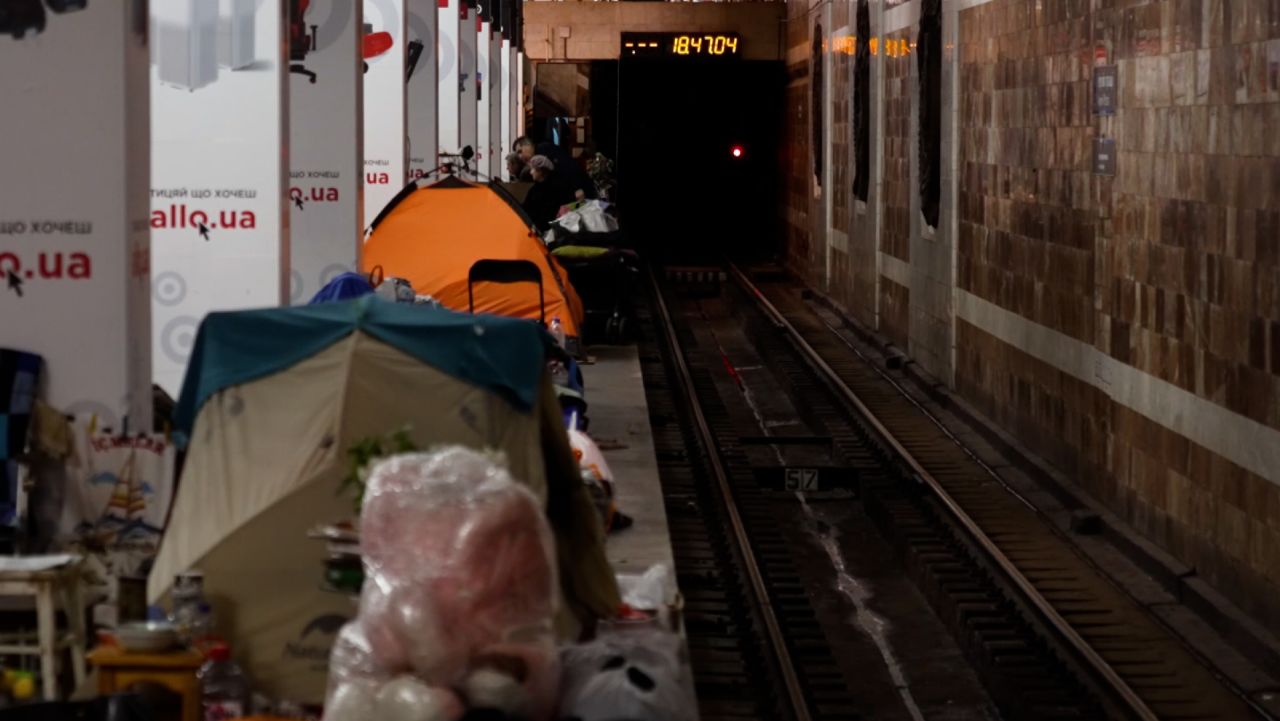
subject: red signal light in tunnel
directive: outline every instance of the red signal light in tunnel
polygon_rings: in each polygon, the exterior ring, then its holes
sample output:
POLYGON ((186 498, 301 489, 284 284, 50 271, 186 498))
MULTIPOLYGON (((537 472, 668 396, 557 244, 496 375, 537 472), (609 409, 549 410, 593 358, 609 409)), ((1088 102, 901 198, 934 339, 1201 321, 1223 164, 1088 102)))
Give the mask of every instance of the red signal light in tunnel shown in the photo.
POLYGON ((735 145, 731 147, 730 153, 732 157, 736 159, 742 158, 745 154, 744 148, 740 145, 735 145))

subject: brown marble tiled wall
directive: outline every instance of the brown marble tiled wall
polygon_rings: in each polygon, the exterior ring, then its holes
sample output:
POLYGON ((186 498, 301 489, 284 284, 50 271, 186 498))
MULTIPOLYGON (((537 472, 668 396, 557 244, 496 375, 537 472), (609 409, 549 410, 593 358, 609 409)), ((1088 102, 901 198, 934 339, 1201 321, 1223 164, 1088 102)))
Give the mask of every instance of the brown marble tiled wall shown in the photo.
POLYGON ((879 285, 880 300, 879 313, 879 331, 898 348, 905 352, 908 347, 908 334, 910 318, 910 289, 882 275, 879 285))
MULTIPOLYGON (((1044 0, 1038 3, 999 0, 961 12, 957 287, 1256 422, 1280 429, 1280 123, 1280 5, 1272 0, 1044 0), (1117 65, 1119 90, 1114 118, 1093 116, 1091 102, 1094 65, 1117 65), (1118 155, 1114 177, 1092 173, 1093 137, 1114 138, 1118 155)), ((1053 368, 957 318, 956 388, 1029 444, 1071 474, 1135 526, 1271 626, 1280 626, 1280 487, 1115 401, 1099 387, 1053 368)))
MULTIPOLYGON (((1194 415, 1197 402, 1228 409, 1238 421, 1280 430, 1280 0, 994 0, 960 11, 956 137, 952 145, 958 178, 954 206, 955 237, 954 382, 956 391, 1271 628, 1280 633, 1280 487, 1273 471, 1238 466, 1227 457, 1245 457, 1218 433, 1194 441, 1170 428, 1194 415), (1116 65, 1119 89, 1114 117, 1094 116, 1092 77, 1099 65, 1116 65), (1108 386, 1112 375, 1150 374, 1180 390, 1146 390, 1146 401, 1108 386), (1093 140, 1115 139, 1115 175, 1094 174, 1093 140), (1156 394, 1180 410, 1157 413, 1156 394)), ((879 137, 884 147, 871 211, 881 213, 877 238, 864 210, 836 195, 836 228, 848 228, 848 252, 831 251, 832 291, 848 312, 906 350, 914 317, 901 266, 877 276, 876 252, 901 260, 913 280, 934 264, 911 249, 911 56, 881 55, 879 137)), ((821 287, 825 254, 808 233, 814 210, 804 63, 793 75, 788 136, 792 266, 801 276, 821 287)), ((850 108, 836 105, 832 137, 837 188, 852 180, 853 149, 846 147, 850 108)), ((809 3, 789 2, 788 46, 808 47, 809 3)), ((838 58, 834 73, 840 97, 851 73, 838 58)), ((915 35, 910 29, 880 38, 882 48, 915 35)))
MULTIPOLYGON (((831 144, 832 148, 831 198, 832 202, 832 225, 835 232, 843 236, 843 242, 838 245, 833 242, 829 293, 836 302, 846 309, 854 304, 855 276, 850 272, 849 241, 852 230, 852 188, 854 167, 851 143, 852 135, 852 37, 847 36, 833 40, 829 45, 832 55, 831 96, 829 100, 832 111, 831 144)), ((832 28, 852 28, 852 3, 845 0, 835 0, 832 10, 832 28)))
MULTIPOLYGON (((829 43, 832 58, 831 95, 829 99, 832 111, 831 143, 832 149, 832 204, 833 226, 838 232, 848 235, 851 223, 852 183, 853 168, 851 151, 852 123, 851 107, 852 99, 852 38, 847 36, 829 43)), ((851 24, 850 2, 834 2, 832 27, 837 28, 848 28, 851 24)))
POLYGON ((784 167, 787 173, 785 213, 785 224, 787 236, 787 265, 804 277, 808 274, 810 259, 809 207, 811 202, 809 192, 811 171, 809 157, 808 102, 807 63, 791 68, 793 80, 786 93, 787 103, 787 121, 785 125, 786 141, 784 151, 784 167))
POLYGON ((810 179, 811 175, 809 111, 809 64, 807 50, 809 38, 807 5, 799 2, 787 2, 784 50, 786 54, 789 83, 785 96, 787 104, 783 131, 782 166, 786 176, 782 213, 786 235, 786 252, 785 261, 788 267, 803 277, 807 277, 811 252, 810 223, 810 179))
POLYGON ((1120 108, 1112 124, 1120 155, 1118 174, 1111 186, 1111 214, 1102 298, 1111 327, 1100 345, 1114 357, 1273 428, 1280 428, 1280 8, 1273 1, 1208 1, 1192 4, 1165 2, 1098 13, 1099 35, 1110 48, 1120 74, 1120 108))
POLYGON ((1088 2, 1053 0, 1038 4, 1012 0, 999 0, 962 13, 960 91, 958 99, 959 157, 957 279, 959 287, 1025 317, 1085 342, 1093 343, 1093 258, 1097 214, 1091 194, 1091 150, 1094 131, 1089 102, 1092 57, 1089 48, 1088 2))
MULTIPOLYGON (((906 263, 910 262, 910 214, 912 186, 910 174, 910 157, 911 149, 910 126, 912 110, 911 67, 914 58, 908 54, 886 53, 883 58, 884 78, 883 173, 879 251, 906 263)), ((883 275, 880 279, 880 330, 905 350, 909 331, 909 288, 883 275)), ((914 38, 911 29, 886 35, 884 46, 891 47, 899 43, 909 43, 914 38)))
MULTIPOLYGON (((1266 426, 1280 430, 1280 5, 1272 0, 1164 0, 1139 4, 1108 2, 1093 16, 1094 39, 1120 74, 1116 117, 1099 121, 1100 131, 1116 139, 1117 176, 1098 180, 1098 197, 1104 201, 1098 259, 1100 308, 1097 347, 1114 358, 1266 426)), ((1119 503, 1139 529, 1174 552, 1223 589, 1241 597, 1280 629, 1280 504, 1280 488, 1146 418, 1118 406, 1113 410, 1112 469, 1119 503)))
MULTIPOLYGON (((876 328, 878 323, 876 298, 880 281, 877 262, 879 242, 876 224, 878 218, 879 192, 873 179, 867 183, 867 201, 853 200, 848 247, 851 274, 847 283, 853 285, 847 295, 846 312, 868 328, 876 328)), ((851 126, 855 124, 853 114, 857 109, 854 103, 862 103, 866 108, 869 146, 863 150, 869 154, 864 164, 874 179, 878 164, 875 139, 880 133, 882 120, 875 109, 879 107, 880 90, 876 80, 875 60, 870 58, 867 97, 861 97, 853 86, 856 61, 856 54, 849 57, 851 99, 850 104, 851 126)), ((870 31, 864 40, 868 42, 878 34, 881 20, 872 1, 867 4, 870 31)), ((849 26, 857 33, 859 0, 849 0, 849 26)), ((851 139, 850 162, 852 167, 859 165, 857 142, 851 139)), ((854 173, 850 170, 850 183, 855 182, 854 173)))
POLYGON ((1110 399, 1103 391, 1001 341, 984 330, 959 318, 956 324, 956 390, 976 405, 990 418, 1022 440, 1067 475, 1075 478, 1094 495, 1105 500, 1113 487, 1104 482, 1110 399))
POLYGON ((878 284, 877 257, 877 240, 873 233, 871 220, 867 216, 867 210, 860 213, 854 209, 855 222, 851 226, 848 248, 849 275, 839 275, 847 289, 841 301, 845 304, 845 310, 867 328, 876 328, 876 297, 878 284))

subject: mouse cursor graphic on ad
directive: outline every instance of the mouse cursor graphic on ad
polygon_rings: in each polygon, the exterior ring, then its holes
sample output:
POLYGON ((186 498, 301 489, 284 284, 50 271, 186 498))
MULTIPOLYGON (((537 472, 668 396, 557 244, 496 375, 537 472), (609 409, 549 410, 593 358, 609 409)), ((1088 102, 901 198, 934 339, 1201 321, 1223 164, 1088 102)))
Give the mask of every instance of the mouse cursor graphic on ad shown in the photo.
POLYGON ((22 287, 23 281, 16 271, 10 270, 7 274, 7 287, 11 290, 19 297, 23 297, 23 292, 22 287))

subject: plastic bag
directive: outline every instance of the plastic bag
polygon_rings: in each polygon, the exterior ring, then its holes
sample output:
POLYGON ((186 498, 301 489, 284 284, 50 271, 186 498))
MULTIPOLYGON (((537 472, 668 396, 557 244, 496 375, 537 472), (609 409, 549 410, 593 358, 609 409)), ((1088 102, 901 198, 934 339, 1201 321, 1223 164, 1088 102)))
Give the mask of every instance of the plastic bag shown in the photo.
POLYGON ((675 603, 676 590, 670 567, 665 564, 654 564, 643 574, 618 574, 617 579, 623 602, 632 608, 644 610, 658 610, 675 603))
POLYGON ((618 718, 639 721, 693 721, 696 717, 696 707, 679 654, 680 638, 664 631, 651 630, 602 637, 590 643, 567 648, 561 654, 563 673, 560 716, 585 721, 611 721, 618 718))
POLYGON ((389 301, 401 303, 414 303, 417 295, 412 286, 405 278, 391 277, 385 279, 374 291, 377 296, 389 301))
POLYGON ((356 721, 361 713, 408 719, 454 719, 463 705, 496 704, 497 710, 531 719, 546 719, 554 709, 560 671, 554 645, 553 620, 557 611, 558 589, 552 534, 535 495, 512 480, 499 457, 455 446, 431 452, 396 456, 377 464, 369 474, 361 517, 361 545, 366 574, 357 618, 340 633, 330 660, 330 684, 326 721, 356 721), (408 715, 416 697, 435 715, 408 715))
POLYGON ((619 226, 616 220, 605 212, 606 204, 598 200, 591 200, 561 214, 556 220, 555 224, 572 234, 582 232, 605 233, 618 230, 619 226))

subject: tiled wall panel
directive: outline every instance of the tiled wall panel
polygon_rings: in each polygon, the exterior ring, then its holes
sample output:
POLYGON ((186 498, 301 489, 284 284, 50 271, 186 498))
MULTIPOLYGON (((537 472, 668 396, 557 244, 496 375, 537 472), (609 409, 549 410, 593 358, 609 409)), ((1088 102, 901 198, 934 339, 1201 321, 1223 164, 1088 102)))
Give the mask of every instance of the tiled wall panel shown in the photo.
MULTIPOLYGON (((873 76, 877 179, 869 205, 833 195, 830 213, 847 246, 831 252, 831 292, 848 313, 910 353, 999 423, 1268 625, 1280 631, 1280 462, 1246 445, 1280 445, 1280 8, 1268 0, 993 0, 947 14, 957 41, 947 61, 956 89, 943 99, 955 130, 944 129, 944 225, 953 221, 956 237, 921 233, 913 178, 913 26, 884 34, 881 25, 891 12, 898 26, 914 0, 872 0, 877 53, 873 76), (1118 83, 1114 116, 1094 114, 1094 67, 1115 65, 1118 83), (1115 140, 1115 174, 1094 174, 1094 140, 1115 140), (1205 433, 1195 423, 1210 411, 1225 432, 1205 433), (954 162, 954 196, 947 202, 947 162, 954 162)), ((792 88, 788 213, 794 221, 790 264, 803 277, 820 287, 827 253, 808 237, 815 208, 808 145, 807 89, 792 88)), ((853 105, 833 97, 833 184, 851 184, 856 151, 848 144, 853 105)), ((787 46, 804 50, 812 23, 809 3, 791 2, 787 46)), ((836 96, 845 95, 853 57, 834 61, 836 96)))
MULTIPOLYGON (((912 35, 909 29, 887 34, 881 50, 883 54, 883 115, 883 170, 879 251, 900 261, 910 263, 911 222, 910 213, 913 188, 910 169, 912 96, 911 77, 911 55, 901 49, 909 46, 912 35)), ((902 279, 880 278, 880 307, 879 330, 905 351, 908 345, 910 307, 910 287, 901 284, 902 279)))

